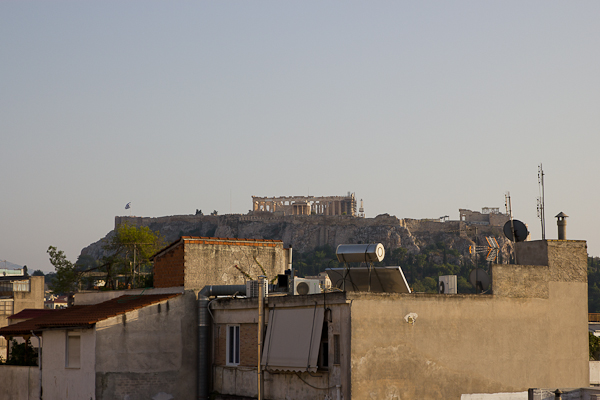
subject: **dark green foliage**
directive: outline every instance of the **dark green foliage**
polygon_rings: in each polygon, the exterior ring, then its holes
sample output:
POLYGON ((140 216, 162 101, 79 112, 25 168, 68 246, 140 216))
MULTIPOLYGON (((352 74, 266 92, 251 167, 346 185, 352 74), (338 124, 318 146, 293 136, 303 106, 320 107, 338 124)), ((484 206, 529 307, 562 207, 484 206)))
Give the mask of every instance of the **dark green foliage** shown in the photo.
POLYGON ((102 260, 102 270, 106 272, 106 288, 116 289, 115 284, 115 279, 120 275, 126 276, 125 282, 123 282, 124 287, 141 287, 148 282, 144 276, 152 271, 152 264, 149 258, 164 246, 165 242, 158 232, 154 232, 148 227, 139 227, 124 223, 115 228, 115 233, 103 248, 110 254, 102 260))
POLYGON ((593 313, 600 313, 600 257, 588 257, 588 312, 593 313))
POLYGON ((29 340, 25 343, 19 344, 13 339, 10 345, 10 353, 6 362, 7 365, 32 366, 37 366, 38 351, 33 348, 29 340))
POLYGON ((315 250, 311 252, 300 253, 294 250, 292 259, 293 261, 293 267, 296 272, 297 276, 303 277, 304 276, 314 276, 328 268, 336 268, 340 266, 337 259, 334 249, 328 245, 315 248, 315 250))
POLYGON ((75 268, 75 266, 71 261, 67 260, 66 256, 62 250, 57 250, 57 248, 53 246, 49 246, 47 253, 49 254, 51 263, 55 268, 56 273, 51 283, 53 294, 62 294, 74 292, 76 290, 79 279, 79 275, 75 268))
POLYGON ((32 274, 32 276, 45 276, 44 272, 40 270, 35 270, 32 274))
MULTIPOLYGON (((468 281, 469 273, 474 267, 470 259, 462 257, 458 251, 450 248, 443 242, 438 242, 423 248, 419 254, 411 254, 404 248, 397 248, 393 250, 386 249, 386 258, 380 263, 376 263, 376 266, 401 266, 407 280, 413 291, 417 292, 438 293, 438 276, 445 275, 457 275, 458 293, 475 293, 474 289, 468 281)), ((294 252, 293 259, 293 266, 298 276, 314 276, 328 268, 340 267, 334 249, 327 245, 317 248, 311 252, 302 253, 294 252)))
POLYGON ((589 359, 592 360, 597 360, 598 358, 598 353, 600 350, 600 338, 596 337, 592 332, 589 332, 589 359))

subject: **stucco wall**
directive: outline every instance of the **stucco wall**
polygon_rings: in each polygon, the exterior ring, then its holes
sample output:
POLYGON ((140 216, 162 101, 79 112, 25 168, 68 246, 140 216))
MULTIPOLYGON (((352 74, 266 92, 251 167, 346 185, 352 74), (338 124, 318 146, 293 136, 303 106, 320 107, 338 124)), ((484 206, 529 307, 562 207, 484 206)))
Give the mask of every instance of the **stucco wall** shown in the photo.
POLYGON ((66 368, 66 340, 67 330, 52 330, 44 331, 43 336, 44 340, 42 358, 42 369, 43 395, 44 399, 79 400, 95 399, 95 380, 94 376, 95 364, 95 346, 96 334, 94 329, 72 330, 80 334, 81 363, 79 368, 66 368))
POLYGON ((30 292, 14 292, 14 312, 15 314, 27 308, 44 309, 44 277, 40 276, 30 276, 30 292))
POLYGON ((397 398, 458 399, 465 393, 489 393, 522 391, 532 387, 583 387, 589 384, 587 325, 587 284, 579 282, 549 282, 549 298, 507 298, 485 295, 398 295, 348 294, 351 300, 352 348, 352 399, 393 399, 397 398), (404 318, 409 313, 418 314, 414 324, 407 323, 404 318))
POLYGON ((32 367, 1 365, 0 368, 0 399, 21 400, 39 400, 39 370, 37 366, 32 367))
POLYGON ((100 322, 96 325, 97 335, 95 380, 96 378, 96 400, 126 399, 133 400, 151 399, 162 394, 162 398, 185 399, 196 398, 197 344, 197 316, 196 297, 193 292, 186 292, 181 296, 100 322))

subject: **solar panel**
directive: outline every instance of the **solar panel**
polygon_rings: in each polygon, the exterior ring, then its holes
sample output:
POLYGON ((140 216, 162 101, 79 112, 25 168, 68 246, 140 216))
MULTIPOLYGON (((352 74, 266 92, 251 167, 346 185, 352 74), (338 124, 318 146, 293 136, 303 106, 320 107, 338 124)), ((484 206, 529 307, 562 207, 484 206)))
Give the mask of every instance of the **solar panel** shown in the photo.
POLYGON ((392 266, 390 267, 366 267, 344 268, 333 268, 325 270, 329 277, 333 286, 346 291, 372 292, 387 293, 412 293, 400 266, 392 266))

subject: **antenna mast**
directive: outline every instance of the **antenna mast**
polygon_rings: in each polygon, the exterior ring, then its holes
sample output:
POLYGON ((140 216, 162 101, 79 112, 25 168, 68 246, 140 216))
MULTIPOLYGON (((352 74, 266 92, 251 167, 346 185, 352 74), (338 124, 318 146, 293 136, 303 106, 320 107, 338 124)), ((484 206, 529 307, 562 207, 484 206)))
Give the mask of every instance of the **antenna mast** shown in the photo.
POLYGON ((539 219, 540 217, 541 224, 542 240, 545 240, 545 221, 544 198, 544 174, 541 162, 538 167, 538 182, 540 195, 537 200, 537 214, 539 219))
POLYGON ((510 228, 512 233, 513 251, 514 259, 516 265, 517 263, 516 250, 515 245, 516 247, 516 241, 513 216, 512 213, 512 208, 511 203, 510 192, 506 192, 505 197, 505 203, 506 211, 510 219, 510 228))

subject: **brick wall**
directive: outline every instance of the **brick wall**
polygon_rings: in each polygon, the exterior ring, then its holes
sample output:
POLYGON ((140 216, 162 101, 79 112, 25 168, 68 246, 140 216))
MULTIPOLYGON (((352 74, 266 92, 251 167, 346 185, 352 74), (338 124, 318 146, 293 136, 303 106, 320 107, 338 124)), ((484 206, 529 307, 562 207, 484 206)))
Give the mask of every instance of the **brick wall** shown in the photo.
MULTIPOLYGON (((256 367, 258 362, 258 353, 257 334, 258 324, 246 323, 248 324, 239 324, 240 328, 240 366, 251 367, 256 367)), ((214 332, 215 338, 214 361, 215 365, 226 365, 226 352, 227 324, 217 324, 214 332)))
POLYGON ((184 247, 183 243, 180 243, 163 254, 155 258, 154 263, 154 287, 158 288, 167 287, 184 286, 184 247))

